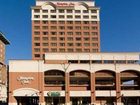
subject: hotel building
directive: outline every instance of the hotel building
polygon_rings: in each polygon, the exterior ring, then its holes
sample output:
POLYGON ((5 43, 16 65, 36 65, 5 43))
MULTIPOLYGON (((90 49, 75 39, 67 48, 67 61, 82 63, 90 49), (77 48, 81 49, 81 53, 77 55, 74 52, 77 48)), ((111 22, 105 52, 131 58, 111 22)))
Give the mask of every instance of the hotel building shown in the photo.
POLYGON ((95 6, 95 1, 89 0, 58 0, 36 0, 36 6, 32 6, 32 60, 9 60, 9 105, 129 105, 140 105, 140 72, 139 57, 139 53, 100 53, 100 24, 99 13, 100 9, 95 6))
POLYGON ((100 24, 99 13, 100 9, 99 8, 95 6, 95 1, 91 0, 63 0, 59 1, 55 0, 37 0, 36 2, 36 6, 32 6, 32 59, 42 59, 45 53, 52 52, 72 52, 70 53, 79 52, 77 53, 86 52, 92 52, 90 53, 96 52, 100 52, 100 24))
POLYGON ((9 44, 10 44, 8 40, 4 37, 3 33, 0 32, 0 104, 2 102, 6 102, 7 98, 7 69, 5 63, 5 46, 9 44))

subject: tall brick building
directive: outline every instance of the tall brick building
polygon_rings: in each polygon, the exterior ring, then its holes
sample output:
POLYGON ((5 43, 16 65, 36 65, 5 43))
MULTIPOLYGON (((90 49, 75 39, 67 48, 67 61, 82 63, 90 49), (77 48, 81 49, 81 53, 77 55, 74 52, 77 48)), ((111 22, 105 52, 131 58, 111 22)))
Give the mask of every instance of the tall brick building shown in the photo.
POLYGON ((36 6, 32 6, 32 58, 35 59, 42 59, 45 53, 50 52, 69 52, 73 53, 78 52, 78 53, 83 52, 100 52, 100 23, 99 14, 100 10, 99 8, 95 6, 95 1, 91 0, 69 0, 71 1, 65 0, 61 1, 53 0, 37 0, 36 2, 36 6))

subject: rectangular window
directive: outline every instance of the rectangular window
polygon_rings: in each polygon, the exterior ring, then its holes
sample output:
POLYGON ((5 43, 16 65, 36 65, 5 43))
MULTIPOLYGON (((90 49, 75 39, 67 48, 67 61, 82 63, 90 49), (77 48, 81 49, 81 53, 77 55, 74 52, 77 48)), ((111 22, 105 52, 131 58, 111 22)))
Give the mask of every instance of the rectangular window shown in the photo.
POLYGON ((43 15, 42 17, 44 18, 48 18, 48 15, 43 15))
POLYGON ((36 13, 40 13, 40 9, 34 9, 35 14, 36 13))
POLYGON ((72 10, 67 10, 67 13, 72 13, 74 11, 72 10))
POLYGON ((61 10, 60 8, 59 13, 64 13, 65 12, 62 8, 61 10))
POLYGON ((56 15, 51 15, 52 20, 54 18, 56 18, 56 15))
POLYGON ((40 15, 34 15, 34 18, 40 18, 40 15))
POLYGON ((48 13, 48 10, 42 10, 43 13, 48 13))
POLYGON ((91 13, 97 13, 97 10, 91 10, 91 13))
POLYGON ((81 13, 81 11, 79 10, 75 10, 75 13, 81 13))

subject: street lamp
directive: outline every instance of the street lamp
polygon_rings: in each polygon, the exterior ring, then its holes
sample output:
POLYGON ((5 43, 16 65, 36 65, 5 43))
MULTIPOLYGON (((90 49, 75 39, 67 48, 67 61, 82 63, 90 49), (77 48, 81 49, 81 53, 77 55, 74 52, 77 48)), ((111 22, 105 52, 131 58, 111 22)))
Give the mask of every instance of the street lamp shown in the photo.
MULTIPOLYGON (((65 73, 65 78, 66 78, 66 73, 71 63, 68 63, 66 66, 66 63, 62 63, 61 65, 65 73)), ((66 98, 67 90, 67 86, 66 81, 67 83, 66 79, 65 80, 65 98, 66 98)), ((65 105, 67 105, 67 103, 65 99, 65 105)))

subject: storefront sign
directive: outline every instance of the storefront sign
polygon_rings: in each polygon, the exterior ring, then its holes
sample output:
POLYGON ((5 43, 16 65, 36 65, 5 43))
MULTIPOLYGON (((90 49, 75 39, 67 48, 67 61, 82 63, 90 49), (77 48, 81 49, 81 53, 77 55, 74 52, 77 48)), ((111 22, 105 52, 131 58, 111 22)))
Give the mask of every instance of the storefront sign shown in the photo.
POLYGON ((17 78, 17 80, 21 82, 23 84, 28 84, 35 79, 33 78, 35 77, 21 77, 23 76, 17 78))
POLYGON ((60 96, 60 92, 49 92, 46 94, 50 97, 59 97, 60 96))
POLYGON ((56 3, 57 6, 74 6, 74 3, 56 3))

